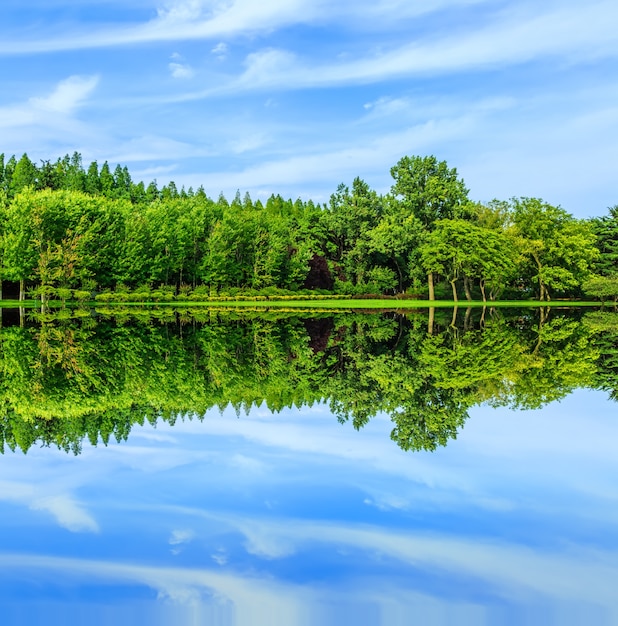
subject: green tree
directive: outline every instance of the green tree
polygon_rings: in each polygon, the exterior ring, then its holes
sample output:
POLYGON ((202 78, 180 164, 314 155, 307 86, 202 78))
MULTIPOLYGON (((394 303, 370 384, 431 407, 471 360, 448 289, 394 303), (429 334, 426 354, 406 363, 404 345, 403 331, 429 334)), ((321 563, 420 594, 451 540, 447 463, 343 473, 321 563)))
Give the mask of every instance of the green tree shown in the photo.
MULTIPOLYGON (((369 231, 367 235, 369 249, 384 256, 384 265, 393 264, 396 271, 398 282, 398 289, 401 293, 409 286, 415 273, 418 260, 418 248, 423 238, 425 232, 421 222, 413 213, 405 211, 405 206, 391 196, 387 196, 384 200, 384 213, 377 226, 369 231)), ((430 282, 430 296, 433 300, 433 275, 430 282)))
POLYGON ((84 190, 88 193, 92 195, 96 195, 100 194, 102 189, 100 180, 99 175, 98 165, 96 161, 92 161, 89 166, 85 176, 84 186, 84 190))
POLYGON ((541 301, 549 300, 553 292, 568 293, 579 287, 590 275, 594 263, 600 254, 595 245, 596 239, 589 223, 575 218, 563 209, 548 204, 537 198, 521 198, 512 200, 513 221, 516 232, 521 238, 522 252, 527 263, 523 268, 524 276, 538 284, 538 296, 541 301))
POLYGON ((591 219, 590 224, 596 237, 596 244, 600 252, 600 254, 594 264, 594 272, 603 276, 609 276, 618 275, 618 205, 609 208, 609 215, 591 219))
POLYGON ((110 198, 115 197, 115 181, 110 169, 109 165, 106 160, 100 170, 99 177, 99 182, 102 194, 110 198))
POLYGON ((17 194, 23 189, 30 186, 34 187, 36 185, 38 172, 36 167, 25 153, 16 164, 11 177, 9 185, 9 193, 13 195, 17 194))
POLYGON ((419 250, 422 264, 427 272, 446 276, 451 284, 454 301, 458 300, 456 283, 459 279, 463 279, 467 300, 472 300, 470 285, 473 280, 478 281, 483 300, 487 300, 485 286, 489 286, 493 296, 496 290, 505 285, 513 275, 516 269, 517 251, 513 240, 503 232, 483 228, 470 221, 445 219, 436 221, 434 229, 427 234, 419 250))
POLYGON ((351 191, 346 185, 340 185, 336 193, 331 196, 330 202, 324 214, 324 223, 328 236, 329 256, 341 281, 348 281, 354 286, 361 286, 367 281, 368 273, 377 263, 377 251, 371 240, 370 233, 378 224, 383 210, 381 198, 361 178, 356 178, 353 182, 351 191))
MULTIPOLYGON (((468 191, 462 179, 459 179, 455 168, 449 168, 445 161, 438 161, 435 156, 404 156, 391 170, 391 174, 395 181, 391 191, 396 201, 399 213, 395 222, 403 222, 413 215, 425 230, 431 231, 438 219, 453 219, 470 217, 468 206, 468 191)), ((434 300, 434 273, 428 272, 429 298, 434 300)))

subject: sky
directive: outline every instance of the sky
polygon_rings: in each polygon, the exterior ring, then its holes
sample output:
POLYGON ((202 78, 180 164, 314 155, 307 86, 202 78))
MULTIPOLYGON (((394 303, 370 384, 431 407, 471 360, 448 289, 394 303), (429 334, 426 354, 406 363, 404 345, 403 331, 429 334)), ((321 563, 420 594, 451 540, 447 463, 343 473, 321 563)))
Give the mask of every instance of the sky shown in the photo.
POLYGON ((290 626, 356 624, 360 626, 448 625, 608 626, 618 621, 618 509, 615 405, 603 392, 580 390, 538 412, 476 406, 457 438, 435 452, 405 453, 390 440, 391 420, 380 415, 359 431, 337 421, 324 404, 274 413, 255 407, 247 414, 211 411, 203 419, 134 428, 126 442, 94 447, 86 444, 80 457, 46 447, 0 456, 0 609, 7 624, 152 624, 156 626, 290 626))
POLYGON ((204 188, 211 197, 249 191, 255 199, 273 194, 325 203, 340 183, 350 184, 357 175, 382 194, 391 187, 390 169, 404 155, 434 155, 458 170, 476 201, 524 196, 539 197, 580 217, 603 214, 618 201, 615 164, 618 156, 618 52, 618 4, 613 0, 433 0, 132 0, 3 0, 0 7, 0 152, 21 156, 25 151, 36 163, 78 151, 86 162, 127 165, 134 179, 204 188))

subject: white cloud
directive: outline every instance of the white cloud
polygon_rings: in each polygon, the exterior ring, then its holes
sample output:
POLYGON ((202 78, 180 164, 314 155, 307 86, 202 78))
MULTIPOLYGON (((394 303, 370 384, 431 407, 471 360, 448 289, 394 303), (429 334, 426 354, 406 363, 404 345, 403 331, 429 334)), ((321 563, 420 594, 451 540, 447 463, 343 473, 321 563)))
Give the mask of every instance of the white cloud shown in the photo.
POLYGON ((168 541, 169 544, 174 547, 169 550, 173 555, 177 555, 181 553, 186 545, 194 539, 195 535, 194 531, 188 530, 173 530, 170 537, 168 541))
POLYGON ((428 76, 491 69, 552 57, 567 59, 571 63, 588 61, 592 58, 612 58, 618 56, 618 44, 609 15, 618 13, 613 3, 601 0, 591 5, 569 5, 539 12, 527 11, 504 11, 491 23, 479 26, 476 30, 456 31, 411 42, 361 58, 333 63, 322 63, 301 57, 288 50, 269 48, 252 52, 246 57, 244 73, 231 81, 203 91, 178 97, 179 100, 196 99, 257 89, 293 89, 377 83, 407 76, 428 76))
POLYGON ((168 541, 170 545, 180 545, 188 543, 192 541, 195 537, 194 531, 190 530, 173 530, 170 537, 168 541))
POLYGON ((57 123, 59 118, 69 118, 78 108, 82 106, 97 86, 99 81, 99 76, 72 76, 59 82, 51 93, 45 96, 32 97, 24 103, 0 107, 0 128, 4 127, 11 128, 17 126, 26 126, 36 124, 44 125, 57 123))
POLYGON ((60 526, 72 532, 98 532, 99 528, 98 524, 91 514, 69 493, 58 493, 41 497, 39 492, 46 491, 57 491, 63 487, 56 485, 36 485, 25 482, 11 481, 5 480, 0 483, 0 500, 7 501, 26 506, 33 510, 45 511, 51 514, 60 526))
POLYGON ((203 17, 208 4, 214 4, 213 13, 216 13, 216 7, 225 5, 223 2, 205 2, 202 0, 176 0, 167 3, 166 8, 160 8, 156 11, 160 22, 172 25, 178 23, 192 22, 203 17))
POLYGON ((277 189, 282 193, 282 184, 309 189, 315 183, 334 190, 340 182, 348 182, 360 173, 370 171, 385 178, 391 166, 405 154, 422 153, 438 142, 466 137, 477 124, 473 113, 451 119, 432 120, 375 137, 361 136, 348 142, 348 146, 314 146, 313 150, 300 154, 283 158, 265 159, 243 170, 214 172, 192 176, 184 175, 177 177, 176 183, 195 185, 198 178, 207 190, 215 189, 234 194, 236 189, 248 190, 253 194, 266 187, 277 189))
POLYGON ((493 0, 435 0, 430 3, 420 0, 362 0, 356 3, 357 11, 351 11, 347 14, 351 20, 355 18, 366 21, 370 24, 377 18, 387 18, 391 20, 400 20, 412 17, 417 17, 427 13, 437 12, 447 10, 454 9, 460 6, 465 6, 478 4, 491 3, 493 0))
POLYGON ((405 510, 410 508, 411 504, 409 500, 399 495, 395 495, 387 493, 376 494, 375 498, 367 498, 362 502, 369 506, 373 506, 383 511, 394 510, 405 510))
POLYGON ((63 114, 70 114, 84 102, 94 90, 99 82, 99 76, 72 76, 58 83, 58 84, 53 92, 48 96, 41 98, 34 97, 29 100, 29 104, 36 109, 63 114))
MULTIPOLYGON (((362 524, 312 521, 290 518, 273 520, 251 515, 251 519, 231 514, 205 513, 198 509, 184 509, 185 513, 220 521, 245 535, 245 547, 248 553, 266 560, 287 558, 302 551, 310 551, 319 546, 335 551, 361 551, 363 562, 368 563, 373 559, 383 562, 386 558, 445 577, 475 579, 492 595, 510 601, 528 598, 596 605, 618 616, 618 601, 614 592, 614 582, 618 576, 617 555, 611 550, 600 551, 594 546, 560 544, 554 548, 527 545, 498 537, 488 539, 455 534, 378 527, 362 524)), ((368 575, 365 571, 359 571, 359 580, 368 575)))
POLYGON ((211 51, 211 53, 216 56, 219 60, 223 60, 226 58, 229 51, 229 48, 227 44, 223 42, 219 42, 211 51))
POLYGON ((245 535, 246 541, 244 545, 248 553, 266 559, 277 559, 290 556, 295 553, 297 549, 296 542, 285 536, 272 532, 268 525, 261 524, 259 521, 253 520, 249 522, 237 522, 238 529, 245 535))
POLYGON ((437 533, 408 532, 357 525, 343 525, 288 519, 272 522, 253 518, 250 524, 236 518, 229 518, 229 522, 246 536, 248 552, 269 559, 286 557, 302 547, 309 549, 317 544, 328 544, 334 550, 340 548, 354 548, 381 558, 385 556, 414 567, 452 576, 474 577, 484 581, 486 588, 504 599, 520 598, 524 595, 533 594, 576 602, 598 604, 618 615, 618 601, 614 592, 614 582, 618 574, 616 563, 617 554, 579 547, 561 547, 560 551, 545 550, 499 540, 483 540, 437 533))
MULTIPOLYGON (((466 23, 450 25, 446 35, 444 31, 358 59, 355 54, 350 61, 335 63, 302 61, 283 51, 257 51, 248 56, 246 73, 226 86, 210 89, 195 97, 205 97, 216 93, 268 87, 283 89, 378 82, 404 76, 421 76, 500 67, 547 57, 563 57, 574 63, 597 58, 612 58, 618 55, 618 44, 613 27, 618 12, 612 0, 598 0, 584 4, 572 2, 543 5, 528 3, 476 19, 472 28, 466 23)), ((483 3, 463 0, 449 0, 432 4, 397 0, 349 5, 345 3, 330 3, 325 0, 232 0, 227 1, 177 0, 160 9, 154 19, 146 23, 84 33, 66 33, 60 38, 0 42, 0 54, 13 54, 197 39, 217 39, 245 33, 270 33, 291 24, 313 24, 317 22, 346 25, 355 17, 368 29, 377 17, 386 17, 392 22, 412 19, 425 12, 483 3)), ((191 70, 183 66, 170 68, 178 77, 187 78, 191 70)), ((226 53, 220 42, 212 50, 217 56, 226 53)))
POLYGON ((245 472, 252 474, 263 472, 265 468, 264 463, 258 460, 239 453, 232 456, 229 460, 229 464, 233 467, 235 467, 245 472))
POLYGON ((189 65, 176 62, 171 62, 168 66, 170 71, 173 78, 180 79, 189 79, 194 77, 195 73, 194 69, 189 65))
POLYGON ((233 611, 235 624, 262 626, 287 626, 304 624, 308 610, 313 605, 314 595, 303 588, 270 580, 229 575, 217 570, 138 566, 115 562, 35 556, 25 554, 11 555, 2 554, 0 558, 0 565, 11 570, 13 574, 27 572, 29 579, 43 571, 56 572, 66 583, 73 581, 102 582, 140 584, 156 590, 159 601, 167 600, 177 605, 198 608, 216 607, 220 619, 222 611, 233 611))
POLYGON ((282 77, 294 72, 299 69, 299 67, 294 54, 285 50, 275 49, 264 49, 248 55, 245 61, 246 70, 239 80, 239 84, 244 84, 253 88, 279 84, 282 77))
POLYGON ((62 37, 47 39, 43 37, 27 41, 0 41, 0 54, 18 54, 141 44, 159 41, 177 41, 216 38, 237 34, 257 32, 269 32, 273 29, 291 24, 309 21, 322 12, 321 5, 326 0, 263 0, 259 2, 252 0, 215 1, 201 0, 176 0, 159 9, 156 18, 148 22, 136 25, 94 30, 85 34, 81 32, 67 33, 62 37))
POLYGON ((397 98, 383 97, 375 101, 368 102, 363 105, 363 108, 369 112, 365 119, 377 119, 401 114, 410 111, 413 105, 411 99, 403 97, 397 98))
POLYGON ((248 133, 241 134, 238 139, 231 141, 229 145, 230 150, 235 154, 240 154, 253 151, 263 147, 269 143, 270 143, 270 138, 262 132, 246 132, 248 133))
POLYGON ((92 516, 86 511, 71 497, 63 495, 40 498, 31 503, 32 510, 43 510, 52 514, 57 521, 59 525, 73 532, 98 532, 99 526, 92 516))
POLYGON ((229 559, 227 552, 224 548, 218 548, 216 552, 211 555, 212 560, 219 565, 222 566, 227 564, 229 559))

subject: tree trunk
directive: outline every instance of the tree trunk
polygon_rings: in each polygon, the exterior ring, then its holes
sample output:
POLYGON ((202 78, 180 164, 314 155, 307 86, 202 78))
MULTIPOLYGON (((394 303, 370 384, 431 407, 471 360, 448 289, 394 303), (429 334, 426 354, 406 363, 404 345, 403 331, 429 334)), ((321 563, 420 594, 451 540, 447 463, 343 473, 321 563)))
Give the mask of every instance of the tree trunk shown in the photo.
POLYGON ((429 309, 428 330, 428 334, 433 336, 434 330, 435 307, 430 307, 429 309))
POLYGON ((434 282, 434 277, 433 272, 429 272, 428 275, 429 298, 430 301, 434 301, 435 299, 434 282))
POLYGON ((545 299, 548 303, 551 299, 551 298, 549 294, 549 290, 545 287, 545 299))
POLYGON ((20 285, 19 300, 21 301, 25 300, 25 283, 24 279, 20 279, 19 283, 20 285))
POLYGON ((470 324, 472 309, 471 307, 467 307, 465 314, 464 321, 464 330, 469 330, 471 326, 470 324))
POLYGON ((470 287, 470 279, 466 276, 464 276, 464 287, 465 295, 467 300, 471 302, 472 298, 470 287))
POLYGON ((451 326, 453 329, 457 329, 457 318, 458 308, 456 305, 453 309, 453 314, 451 322, 451 326))
POLYGON ((544 283, 539 279, 540 295, 540 300, 543 301, 550 301, 549 291, 548 290, 544 283))
POLYGON ((531 253, 537 265, 538 272, 539 292, 539 299, 542 301, 548 299, 548 294, 546 288, 544 284, 541 276, 541 272, 542 266, 538 256, 534 253, 531 253))
POLYGON ((458 303, 458 299, 456 285, 456 280, 458 279, 454 279, 450 281, 452 288, 453 296, 453 300, 458 303))
POLYGON ((398 263, 396 258, 392 258, 396 266, 398 272, 399 282, 399 293, 403 292, 403 277, 401 269, 399 263, 398 263))
POLYGON ((487 300, 486 294, 485 291, 485 281, 484 279, 480 279, 479 284, 481 290, 482 296, 483 301, 486 302, 487 300))

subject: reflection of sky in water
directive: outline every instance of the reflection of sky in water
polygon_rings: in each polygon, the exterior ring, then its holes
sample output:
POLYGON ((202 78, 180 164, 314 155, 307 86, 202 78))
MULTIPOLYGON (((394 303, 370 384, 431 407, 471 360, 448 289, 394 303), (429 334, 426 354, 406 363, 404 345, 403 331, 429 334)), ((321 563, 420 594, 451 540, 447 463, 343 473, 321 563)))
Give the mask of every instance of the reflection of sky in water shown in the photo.
POLYGON ((601 393, 581 391, 540 411, 520 412, 477 407, 457 440, 434 453, 404 453, 389 439, 390 421, 376 418, 360 432, 337 422, 323 405, 274 415, 256 408, 249 416, 212 412, 204 420, 134 429, 127 443, 94 449, 86 446, 79 458, 49 449, 33 449, 26 455, 9 453, 0 459, 1 564, 0 597, 4 623, 177 624, 299 625, 304 624, 618 624, 618 475, 616 406, 601 393))

